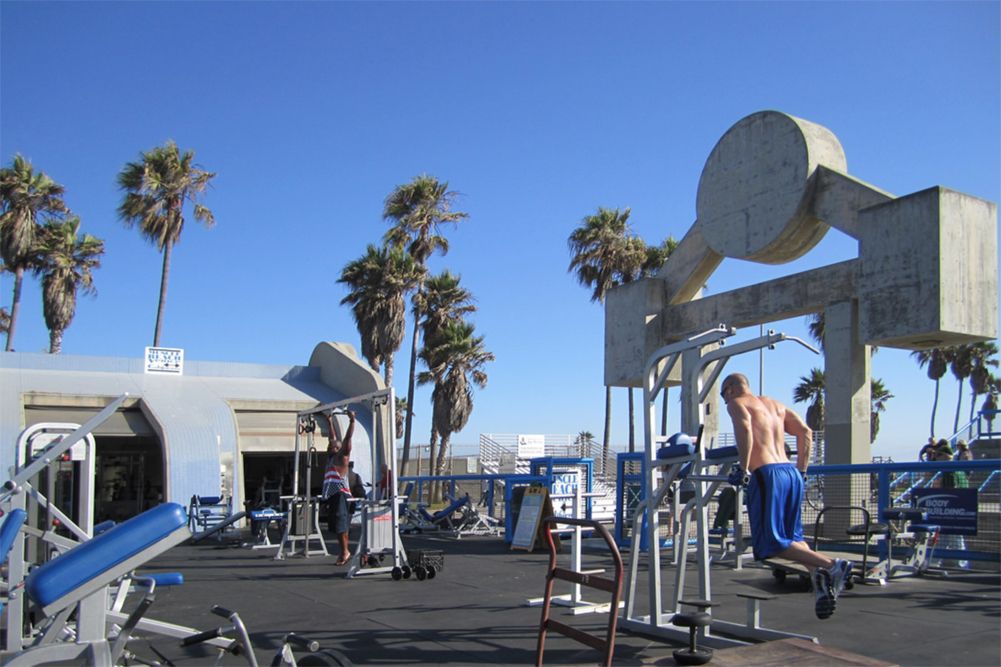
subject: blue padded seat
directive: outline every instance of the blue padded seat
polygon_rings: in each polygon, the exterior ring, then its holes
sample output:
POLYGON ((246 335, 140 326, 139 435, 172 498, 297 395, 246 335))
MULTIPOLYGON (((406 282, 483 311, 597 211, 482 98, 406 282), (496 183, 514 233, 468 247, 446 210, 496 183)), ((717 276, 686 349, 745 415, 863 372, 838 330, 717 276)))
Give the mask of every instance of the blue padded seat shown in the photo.
POLYGON ((120 524, 33 570, 26 580, 26 592, 34 602, 44 607, 67 595, 95 577, 134 556, 180 529, 187 527, 188 519, 185 509, 177 503, 164 503, 120 524))
POLYGON ((732 458, 736 458, 738 455, 738 450, 736 446, 726 446, 706 450, 705 455, 706 460, 716 460, 732 458))
POLYGON ((27 514, 23 509, 15 509, 10 511, 4 519, 0 532, 0 563, 5 563, 16 536, 21 527, 26 522, 27 514))
POLYGON ((672 435, 667 439, 667 443, 657 451, 657 459, 670 459, 692 455, 695 451, 695 445, 691 437, 684 433, 679 432, 672 435))
POLYGON ((667 459, 686 456, 690 456, 695 453, 695 448, 693 444, 679 444, 675 445, 668 445, 660 448, 657 453, 657 458, 662 459, 667 459))
POLYGON ((166 572, 162 573, 143 573, 142 576, 148 578, 153 579, 158 587, 165 587, 178 585, 182 585, 184 581, 183 573, 179 572, 166 572))
MULTIPOLYGON (((26 522, 27 514, 23 509, 14 509, 5 516, 0 530, 0 564, 6 563, 9 553, 13 546, 14 541, 21 527, 26 522)), ((4 603, 0 600, 0 613, 4 608, 4 603)))

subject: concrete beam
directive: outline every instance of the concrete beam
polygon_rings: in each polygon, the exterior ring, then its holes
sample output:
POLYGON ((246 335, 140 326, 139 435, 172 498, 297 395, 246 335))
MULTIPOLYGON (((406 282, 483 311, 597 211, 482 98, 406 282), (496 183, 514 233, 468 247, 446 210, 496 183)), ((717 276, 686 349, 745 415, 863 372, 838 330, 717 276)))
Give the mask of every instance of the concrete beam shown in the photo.
POLYGON ((858 260, 847 261, 707 297, 665 309, 659 319, 661 341, 670 341, 721 322, 739 328, 800 316, 821 310, 828 303, 851 298, 855 288, 858 260))
POLYGON ((940 187, 935 187, 860 211, 860 266, 859 278, 860 334, 867 343, 899 348, 918 349, 990 340, 998 337, 998 268, 997 207, 994 203, 940 187))

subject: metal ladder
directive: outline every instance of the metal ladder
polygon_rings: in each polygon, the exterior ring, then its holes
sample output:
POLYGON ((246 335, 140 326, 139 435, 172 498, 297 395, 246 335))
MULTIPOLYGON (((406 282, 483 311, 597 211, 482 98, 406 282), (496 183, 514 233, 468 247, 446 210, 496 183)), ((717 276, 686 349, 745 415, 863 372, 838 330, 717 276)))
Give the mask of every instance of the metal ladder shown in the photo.
POLYGON ((545 540, 550 555, 542 608, 536 656, 536 667, 542 667, 546 636, 550 630, 559 633, 602 652, 604 666, 611 667, 614 653, 615 638, 624 569, 620 552, 606 527, 597 521, 555 516, 549 516, 543 522, 545 540), (554 582, 558 579, 611 593, 609 617, 605 639, 592 635, 550 618, 554 582), (552 534, 553 525, 557 523, 594 529, 608 545, 614 561, 614 578, 608 578, 557 567, 556 562, 557 553, 552 534))

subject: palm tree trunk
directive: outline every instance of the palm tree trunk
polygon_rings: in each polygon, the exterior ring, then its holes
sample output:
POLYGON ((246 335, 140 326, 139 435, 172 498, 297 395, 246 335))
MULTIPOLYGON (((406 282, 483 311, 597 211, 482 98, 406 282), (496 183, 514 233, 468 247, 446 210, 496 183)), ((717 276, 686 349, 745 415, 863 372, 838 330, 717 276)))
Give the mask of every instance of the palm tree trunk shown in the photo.
POLYGON ((634 395, 633 387, 628 387, 628 417, 629 421, 628 425, 629 451, 631 453, 635 452, 635 418, 634 395))
MULTIPOLYGON (((441 434, 441 438, 437 460, 435 464, 435 476, 441 476, 445 470, 445 465, 449 451, 449 447, 450 433, 446 432, 441 434)), ((439 482, 436 486, 437 491, 436 502, 440 502, 444 497, 444 482, 439 482)))
POLYGON ((415 388, 416 367, 418 344, 418 339, 420 318, 419 314, 415 309, 414 316, 414 324, 408 383, 407 404, 407 408, 404 432, 404 438, 401 469, 405 470, 409 462, 412 430, 413 409, 415 388))
POLYGON ((605 409, 605 418, 603 438, 601 470, 602 474, 605 474, 610 451, 611 424, 612 408, 612 395, 610 386, 606 386, 605 409))
POLYGON ((935 389, 932 413, 931 412, 930 437, 935 437, 935 424, 937 409, 939 398, 939 392, 940 388, 939 383, 939 379, 935 379, 935 389))
POLYGON ((50 333, 50 345, 49 354, 60 354, 62 344, 63 330, 53 329, 50 333))
POLYGON ((976 389, 973 389, 972 392, 970 409, 969 414, 969 418, 968 425, 969 423, 968 434, 968 439, 972 438, 972 424, 975 415, 976 403, 978 396, 976 389))
POLYGON ((961 412, 961 406, 962 402, 963 392, 962 379, 958 380, 959 386, 958 390, 957 405, 954 420, 954 427, 951 434, 955 434, 959 430, 958 425, 961 412))
POLYGON ((160 345, 163 317, 169 280, 170 262, 173 243, 169 238, 164 247, 164 254, 162 270, 161 282, 153 343, 153 347, 157 347, 160 345))
POLYGON ((14 288, 9 327, 7 333, 6 346, 5 351, 13 351, 13 342, 16 324, 20 308, 22 281, 23 282, 24 267, 19 265, 15 270, 14 288))
POLYGON ((386 356, 385 363, 385 368, 384 377, 386 389, 392 387, 394 365, 393 364, 393 357, 391 354, 386 356))
MULTIPOLYGON (((431 478, 436 475, 436 451, 438 433, 433 425, 432 428, 428 450, 428 474, 431 478)), ((429 502, 436 502, 436 485, 433 481, 429 483, 429 502)))

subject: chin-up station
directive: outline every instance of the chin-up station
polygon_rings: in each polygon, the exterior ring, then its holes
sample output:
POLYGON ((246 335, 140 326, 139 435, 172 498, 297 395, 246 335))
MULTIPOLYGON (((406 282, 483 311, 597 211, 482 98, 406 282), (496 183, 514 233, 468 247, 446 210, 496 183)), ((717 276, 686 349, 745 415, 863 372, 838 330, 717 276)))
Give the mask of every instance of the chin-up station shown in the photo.
POLYGON ((352 406, 363 407, 371 414, 370 443, 370 459, 373 478, 379 475, 384 465, 390 472, 387 484, 374 484, 367 498, 352 500, 361 511, 361 534, 346 574, 348 578, 370 574, 392 573, 393 568, 406 566, 407 559, 399 531, 399 499, 392 470, 395 459, 394 389, 390 388, 325 404, 299 412, 297 417, 292 496, 283 498, 287 503, 289 516, 276 560, 299 553, 307 557, 314 555, 328 555, 319 524, 319 497, 311 495, 313 460, 317 452, 314 442, 317 416, 328 414, 335 418, 352 406), (309 464, 305 479, 300 478, 300 460, 305 455, 309 464), (310 541, 316 541, 319 546, 310 550, 310 541))
MULTIPOLYGON (((712 437, 707 445, 702 438, 705 406, 728 360, 734 356, 763 348, 772 348, 781 341, 793 341, 818 352, 801 339, 774 332, 729 346, 724 342, 736 333, 735 328, 722 325, 660 349, 649 358, 644 375, 644 444, 647 460, 646 493, 633 518, 633 535, 639 535, 646 516, 647 570, 641 574, 638 565, 643 550, 632 549, 627 574, 624 612, 620 625, 623 629, 682 642, 692 632, 685 623, 693 616, 682 612, 682 605, 704 609, 706 623, 694 630, 701 643, 711 646, 739 646, 747 642, 714 634, 713 630, 735 637, 758 641, 793 637, 816 640, 808 636, 761 628, 757 621, 740 624, 711 619, 712 605, 707 507, 726 480, 731 466, 738 462, 737 447, 712 448, 712 437), (664 609, 661 585, 661 547, 658 510, 669 491, 683 479, 694 485, 694 494, 680 511, 680 531, 673 541, 676 549, 676 569, 669 607, 664 609), (682 377, 682 432, 699 434, 694 443, 657 434, 657 407, 660 393, 680 360, 682 377), (693 521, 696 527, 695 559, 698 572, 698 600, 683 599, 689 554, 687 537, 693 521), (638 612, 643 588, 641 582, 645 585, 647 614, 638 612)), ((741 541, 743 532, 738 513, 735 540, 741 541)), ((742 490, 737 489, 737 508, 741 505, 742 490)))

